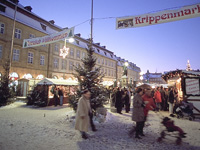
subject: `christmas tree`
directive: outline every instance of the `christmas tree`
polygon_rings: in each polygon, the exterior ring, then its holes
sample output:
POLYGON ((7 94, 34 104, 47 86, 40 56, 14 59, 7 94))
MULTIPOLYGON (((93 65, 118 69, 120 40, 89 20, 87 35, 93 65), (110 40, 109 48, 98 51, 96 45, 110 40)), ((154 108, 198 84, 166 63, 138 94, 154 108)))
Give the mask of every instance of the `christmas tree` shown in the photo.
POLYGON ((88 89, 91 93, 91 98, 90 103, 91 101, 91 106, 94 112, 95 112, 98 107, 103 107, 103 104, 108 100, 107 91, 100 83, 103 81, 102 79, 104 75, 100 71, 101 68, 100 67, 96 68, 95 66, 96 62, 96 57, 95 59, 93 55, 94 51, 92 48, 89 48, 89 50, 87 50, 87 57, 86 57, 82 59, 83 65, 84 66, 74 66, 75 68, 76 74, 73 75, 78 79, 80 85, 80 89, 78 89, 75 95, 69 95, 69 102, 71 106, 76 111, 78 100, 81 96, 81 90, 86 89, 88 89))
POLYGON ((9 86, 9 82, 10 82, 9 78, 10 64, 9 66, 10 62, 9 64, 10 61, 6 61, 4 65, 3 64, 4 73, 1 78, 0 83, 0 106, 6 105, 9 97, 11 97, 11 92, 9 86))

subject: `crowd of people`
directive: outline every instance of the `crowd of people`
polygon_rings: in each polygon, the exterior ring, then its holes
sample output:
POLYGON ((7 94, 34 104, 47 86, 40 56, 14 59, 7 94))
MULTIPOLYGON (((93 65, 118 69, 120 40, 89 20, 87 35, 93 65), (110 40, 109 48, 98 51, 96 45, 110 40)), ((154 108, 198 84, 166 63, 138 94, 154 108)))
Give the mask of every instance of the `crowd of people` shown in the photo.
MULTIPOLYGON (((172 87, 168 89, 169 88, 158 87, 155 89, 147 88, 145 89, 141 88, 137 88, 133 90, 127 88, 123 88, 117 87, 112 90, 110 98, 111 107, 115 107, 117 113, 122 114, 122 110, 124 109, 125 113, 129 113, 130 112, 131 100, 132 102, 133 109, 132 114, 132 120, 136 122, 136 125, 130 133, 130 134, 135 133, 135 138, 141 139, 141 136, 145 136, 143 132, 144 125, 148 115, 149 110, 158 111, 169 111, 171 117, 173 114, 175 109, 174 104, 178 102, 178 91, 176 88, 172 87)), ((93 131, 97 131, 92 121, 91 113, 90 98, 90 91, 86 90, 82 92, 82 96, 79 100, 78 105, 76 116, 76 122, 75 129, 79 130, 81 132, 82 138, 86 139, 88 138, 86 133, 88 130, 89 126, 91 126, 93 131)))

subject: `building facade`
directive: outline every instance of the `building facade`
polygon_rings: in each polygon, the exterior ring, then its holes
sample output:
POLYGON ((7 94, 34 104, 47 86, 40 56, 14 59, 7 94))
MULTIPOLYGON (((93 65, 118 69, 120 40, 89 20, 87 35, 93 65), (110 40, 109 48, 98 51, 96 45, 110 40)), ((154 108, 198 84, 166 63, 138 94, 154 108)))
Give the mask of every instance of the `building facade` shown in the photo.
MULTIPOLYGON (((64 30, 64 29, 56 25, 53 20, 48 21, 34 14, 32 10, 31 6, 23 6, 15 0, 0 0, 0 76, 3 72, 3 66, 6 61, 11 60, 10 77, 12 80, 27 79, 41 79, 45 77, 52 78, 65 79, 69 79, 75 80, 73 76, 74 72, 73 66, 83 65, 81 59, 87 56, 87 51, 91 40, 82 38, 80 34, 75 34, 73 44, 67 41, 66 45, 69 49, 69 53, 65 59, 60 56, 60 50, 65 44, 65 40, 49 44, 36 47, 27 48, 23 48, 23 40, 26 39, 38 37, 41 37, 64 30), (14 17, 16 13, 16 18, 14 17)), ((93 47, 95 52, 94 55, 97 59, 96 63, 96 67, 101 67, 101 71, 106 75, 103 79, 105 85, 112 85, 115 81, 119 81, 122 76, 123 72, 123 63, 126 62, 122 59, 119 59, 111 50, 107 50, 105 46, 101 46, 100 43, 93 43, 93 47)), ((128 81, 132 83, 139 80, 140 68, 133 63, 129 62, 128 71, 128 81)))

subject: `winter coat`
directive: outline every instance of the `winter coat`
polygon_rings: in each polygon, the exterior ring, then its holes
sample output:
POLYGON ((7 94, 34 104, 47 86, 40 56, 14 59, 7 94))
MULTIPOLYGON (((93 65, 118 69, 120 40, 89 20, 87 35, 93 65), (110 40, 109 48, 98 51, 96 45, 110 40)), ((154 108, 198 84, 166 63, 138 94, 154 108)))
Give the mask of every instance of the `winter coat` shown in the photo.
POLYGON ((142 98, 145 104, 146 104, 144 110, 144 115, 147 117, 149 110, 152 110, 156 108, 156 106, 152 97, 150 96, 149 98, 149 96, 145 94, 145 95, 142 96, 142 98))
POLYGON ((154 94, 155 102, 157 103, 161 103, 162 101, 161 97, 161 93, 157 90, 154 94))
POLYGON ((132 120, 136 122, 140 122, 144 121, 144 114, 143 101, 141 96, 137 93, 134 97, 133 102, 133 109, 132 116, 132 120))
POLYGON ((123 101, 125 105, 129 105, 130 103, 129 99, 130 101, 129 97, 128 93, 123 96, 123 100, 121 101, 123 101))
POLYGON ((122 108, 123 106, 122 98, 122 94, 121 91, 117 91, 116 94, 116 98, 115 107, 118 108, 122 108))
POLYGON ((170 90, 169 95, 169 103, 173 104, 174 102, 174 91, 172 90, 170 90))
POLYGON ((78 102, 78 106, 76 114, 76 116, 75 129, 81 131, 87 132, 90 124, 89 111, 91 110, 90 105, 89 99, 88 101, 83 95, 79 100, 78 102), (83 116, 84 116, 84 119, 80 118, 83 116))

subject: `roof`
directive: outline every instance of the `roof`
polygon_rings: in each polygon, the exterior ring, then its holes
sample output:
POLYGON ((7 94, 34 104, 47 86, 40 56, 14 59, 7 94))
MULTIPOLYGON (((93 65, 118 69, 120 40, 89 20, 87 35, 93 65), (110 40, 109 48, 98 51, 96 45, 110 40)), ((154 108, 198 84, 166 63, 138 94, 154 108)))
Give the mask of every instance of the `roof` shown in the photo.
POLYGON ((48 85, 78 85, 78 82, 74 80, 70 79, 66 80, 60 79, 56 79, 46 78, 37 83, 37 85, 45 85, 43 84, 48 85))

